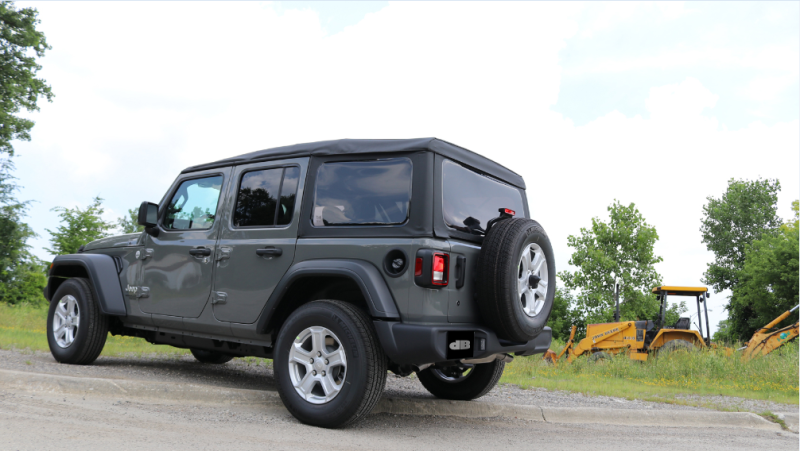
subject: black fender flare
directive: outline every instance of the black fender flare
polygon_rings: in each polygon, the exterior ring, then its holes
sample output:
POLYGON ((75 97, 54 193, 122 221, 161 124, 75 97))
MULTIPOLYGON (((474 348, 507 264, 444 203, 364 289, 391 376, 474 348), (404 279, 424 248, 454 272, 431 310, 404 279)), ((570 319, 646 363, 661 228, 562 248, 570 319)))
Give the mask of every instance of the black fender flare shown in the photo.
POLYGON ((294 264, 285 274, 273 291, 263 309, 257 324, 256 331, 261 334, 268 333, 272 327, 271 321, 280 304, 285 301, 284 296, 288 288, 296 281, 301 278, 311 276, 339 276, 351 279, 358 285, 369 309, 370 317, 388 320, 399 320, 400 316, 391 292, 380 272, 374 265, 367 261, 352 259, 320 259, 309 260, 294 264))
POLYGON ((69 254, 56 257, 49 272, 48 282, 45 292, 46 297, 49 302, 62 282, 68 278, 86 275, 97 298, 100 309, 103 314, 117 316, 126 316, 127 314, 123 292, 120 282, 118 270, 118 264, 112 256, 101 254, 69 254))

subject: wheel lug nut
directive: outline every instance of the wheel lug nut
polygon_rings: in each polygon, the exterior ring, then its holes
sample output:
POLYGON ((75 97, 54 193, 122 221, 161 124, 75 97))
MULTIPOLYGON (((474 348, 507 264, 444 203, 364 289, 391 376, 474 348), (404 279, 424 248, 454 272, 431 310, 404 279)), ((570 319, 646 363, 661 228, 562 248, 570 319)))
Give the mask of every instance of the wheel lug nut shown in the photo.
POLYGON ((316 376, 318 374, 316 373, 318 372, 314 371, 313 370, 312 375, 316 376))
POLYGON ((326 366, 327 365, 329 364, 329 360, 327 358, 325 361, 326 366))
POLYGON ((326 373, 324 370, 322 373, 323 378, 325 375, 326 377, 326 373))
POLYGON ((321 357, 321 352, 318 352, 318 357, 321 357))
POLYGON ((310 360, 311 365, 312 364, 314 363, 314 359, 312 357, 310 360))

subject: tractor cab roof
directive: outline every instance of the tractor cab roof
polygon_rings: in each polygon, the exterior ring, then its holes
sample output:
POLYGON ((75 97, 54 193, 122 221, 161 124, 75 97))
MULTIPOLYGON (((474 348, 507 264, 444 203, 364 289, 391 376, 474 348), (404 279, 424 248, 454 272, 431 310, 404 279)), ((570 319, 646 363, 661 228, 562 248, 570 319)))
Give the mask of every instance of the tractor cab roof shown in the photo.
POLYGON ((652 289, 652 293, 661 293, 662 291, 666 291, 668 295, 689 296, 697 296, 707 292, 709 290, 705 287, 694 287, 672 286, 657 286, 652 289))

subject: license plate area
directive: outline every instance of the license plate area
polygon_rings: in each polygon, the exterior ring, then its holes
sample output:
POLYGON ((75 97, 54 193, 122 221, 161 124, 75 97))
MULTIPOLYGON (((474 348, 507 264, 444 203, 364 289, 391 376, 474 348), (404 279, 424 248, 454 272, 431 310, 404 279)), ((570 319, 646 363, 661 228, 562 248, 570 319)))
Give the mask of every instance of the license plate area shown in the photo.
POLYGON ((474 356, 475 342, 475 335, 474 331, 449 331, 447 334, 447 350, 446 355, 448 360, 453 360, 457 359, 470 358, 474 356))

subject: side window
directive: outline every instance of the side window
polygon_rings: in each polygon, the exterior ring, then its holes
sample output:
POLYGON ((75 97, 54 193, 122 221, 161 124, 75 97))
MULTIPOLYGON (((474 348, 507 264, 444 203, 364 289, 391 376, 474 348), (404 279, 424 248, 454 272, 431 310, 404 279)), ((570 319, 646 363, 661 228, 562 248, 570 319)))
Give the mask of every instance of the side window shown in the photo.
POLYGON ((213 226, 223 180, 223 176, 213 176, 204 178, 188 180, 181 183, 178 189, 169 202, 163 226, 169 230, 207 229, 213 226))
POLYGON ((233 223, 235 227, 270 226, 274 224, 278 194, 283 168, 247 172, 242 177, 237 197, 236 207, 234 213, 233 223))
POLYGON ((276 168, 246 172, 242 177, 239 187, 233 218, 233 226, 238 227, 268 227, 276 225, 285 225, 290 223, 294 209, 299 173, 299 167, 289 167, 287 168, 276 168))
POLYGON ((407 157, 381 160, 338 162, 331 162, 320 165, 316 179, 314 205, 312 213, 312 223, 316 227, 358 225, 397 225, 407 221, 411 194, 412 164, 407 157))

